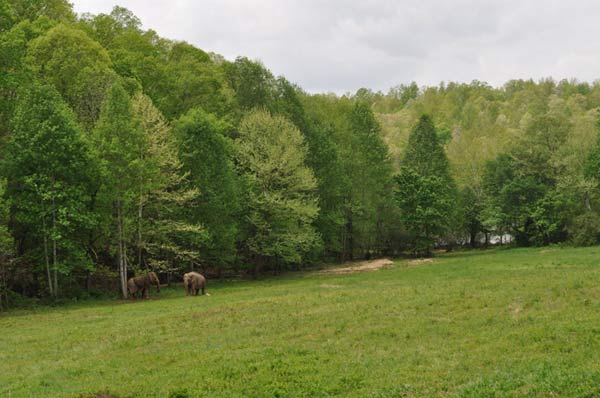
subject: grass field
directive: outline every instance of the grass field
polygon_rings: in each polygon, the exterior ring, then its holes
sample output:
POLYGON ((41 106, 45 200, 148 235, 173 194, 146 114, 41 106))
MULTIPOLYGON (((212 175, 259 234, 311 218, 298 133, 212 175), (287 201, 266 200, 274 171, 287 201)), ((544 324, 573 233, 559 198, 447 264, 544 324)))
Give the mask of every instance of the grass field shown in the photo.
POLYGON ((402 259, 390 268, 372 272, 323 276, 295 274, 272 279, 209 285, 210 297, 185 297, 182 289, 165 290, 148 301, 129 302, 105 301, 12 313, 0 316, 0 397, 229 397, 600 397, 600 247, 576 249, 545 248, 459 253, 437 257, 433 263, 414 264, 402 259))

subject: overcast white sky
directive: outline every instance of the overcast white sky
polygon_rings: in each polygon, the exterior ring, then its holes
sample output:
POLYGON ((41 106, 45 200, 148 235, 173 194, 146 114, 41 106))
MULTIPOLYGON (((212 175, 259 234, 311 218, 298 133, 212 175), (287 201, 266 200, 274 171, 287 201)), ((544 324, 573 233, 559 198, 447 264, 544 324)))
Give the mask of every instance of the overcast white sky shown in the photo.
POLYGON ((475 79, 497 86, 513 78, 574 78, 590 81, 600 78, 600 1, 585 0, 335 0, 73 0, 76 12, 108 13, 115 4, 128 8, 142 20, 145 29, 154 29, 163 37, 188 41, 206 51, 213 51, 233 60, 238 55, 261 60, 275 75, 282 75, 311 92, 331 91, 341 93, 364 87, 386 91, 394 85, 415 81, 420 85, 435 85, 443 81, 469 82, 475 79))

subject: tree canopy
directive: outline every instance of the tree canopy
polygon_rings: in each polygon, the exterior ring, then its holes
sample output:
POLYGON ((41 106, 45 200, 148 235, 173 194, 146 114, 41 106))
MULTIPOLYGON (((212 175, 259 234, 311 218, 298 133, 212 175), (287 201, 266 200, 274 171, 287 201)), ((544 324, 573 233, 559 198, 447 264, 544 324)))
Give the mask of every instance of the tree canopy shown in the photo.
POLYGON ((129 10, 118 6, 109 13, 76 15, 68 1, 0 0, 0 233, 0 257, 9 280, 2 282, 3 289, 27 296, 86 296, 99 290, 126 293, 125 281, 136 273, 155 270, 166 280, 197 268, 211 276, 279 271, 319 262, 432 252, 434 248, 487 244, 498 240, 524 246, 564 242, 586 245, 600 243, 600 137, 600 82, 512 80, 498 88, 479 81, 424 87, 415 82, 401 84, 384 93, 362 88, 353 94, 309 94, 283 76, 275 76, 262 62, 242 56, 232 60, 143 28, 142 21, 129 10))

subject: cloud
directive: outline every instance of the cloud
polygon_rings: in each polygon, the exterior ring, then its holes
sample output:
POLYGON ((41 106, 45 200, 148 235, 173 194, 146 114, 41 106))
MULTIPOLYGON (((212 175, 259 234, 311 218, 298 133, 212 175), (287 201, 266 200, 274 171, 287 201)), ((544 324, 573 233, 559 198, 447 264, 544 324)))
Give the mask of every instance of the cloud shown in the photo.
MULTIPOLYGON (((187 41, 205 50, 220 53, 230 60, 239 55, 261 60, 277 75, 283 75, 311 92, 331 91, 341 93, 364 87, 385 91, 394 85, 416 81, 422 85, 433 85, 443 81, 469 81, 477 79, 498 86, 513 78, 575 78, 591 81, 600 77, 600 42, 594 39, 600 35, 600 2, 584 0, 563 1, 549 0, 402 0, 202 0, 122 0, 117 3, 129 9, 143 20, 144 27, 154 29, 164 37, 187 41)), ((114 4, 105 0, 74 0, 76 12, 109 12, 114 4)))

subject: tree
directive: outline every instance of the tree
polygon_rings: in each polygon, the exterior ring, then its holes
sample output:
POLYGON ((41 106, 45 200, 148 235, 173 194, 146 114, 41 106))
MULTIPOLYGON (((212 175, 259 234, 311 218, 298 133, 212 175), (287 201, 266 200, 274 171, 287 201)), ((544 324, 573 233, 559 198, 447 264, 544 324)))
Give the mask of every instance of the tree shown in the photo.
POLYGON ((19 91, 30 83, 34 79, 34 75, 25 60, 29 42, 43 33, 47 27, 48 21, 41 21, 39 20, 34 23, 28 21, 24 21, 14 26, 9 30, 0 34, 0 135, 3 137, 8 134, 9 127, 9 123, 12 117, 17 100, 19 91))
POLYGON ((323 241, 323 251, 319 250, 311 253, 311 259, 316 260, 324 254, 329 258, 339 258, 342 252, 341 231, 344 225, 343 208, 343 193, 348 181, 343 174, 338 150, 333 139, 334 129, 329 121, 315 115, 309 115, 305 108, 312 105, 311 98, 302 92, 300 88, 292 84, 283 77, 276 78, 274 98, 270 106, 271 111, 288 119, 302 132, 308 149, 306 164, 312 169, 317 181, 320 212, 314 224, 323 241))
POLYGON ((0 34, 1 34, 10 29, 14 23, 14 14, 12 9, 6 0, 0 0, 0 34))
POLYGON ((10 204, 6 197, 6 180, 0 181, 0 311, 3 311, 8 305, 8 294, 9 290, 8 283, 8 273, 7 268, 14 256, 14 241, 9 229, 10 204))
POLYGON ((72 8, 72 4, 65 0, 9 0, 9 4, 12 6, 15 17, 17 21, 29 20, 33 21, 42 16, 46 17, 53 20, 64 22, 71 22, 75 20, 75 15, 72 8))
POLYGON ((451 177, 449 163, 443 148, 438 141, 438 135, 432 119, 428 115, 423 115, 411 133, 404 156, 401 169, 396 178, 396 199, 401 211, 401 219, 410 237, 412 249, 415 253, 422 252, 429 254, 436 240, 443 236, 452 220, 456 195, 454 182, 451 177))
POLYGON ((167 117, 174 119, 179 117, 190 109, 201 107, 205 110, 221 117, 231 111, 231 105, 233 94, 224 82, 224 74, 221 68, 212 61, 207 53, 188 44, 182 42, 172 44, 165 68, 165 75, 160 97, 157 102, 167 117))
MULTIPOLYGON (((19 227, 13 230, 16 240, 28 247, 21 247, 18 251, 35 250, 41 241, 43 248, 43 255, 48 283, 48 292, 55 297, 59 293, 58 274, 68 275, 75 266, 90 267, 91 263, 82 249, 80 236, 94 225, 95 220, 89 209, 91 183, 95 173, 89 149, 75 120, 74 115, 52 87, 34 85, 19 102, 12 124, 12 134, 6 150, 6 158, 4 162, 4 173, 9 177, 7 195, 11 202, 11 212, 19 227)), ((34 258, 39 262, 40 256, 34 254, 34 258)))
POLYGON ((59 23, 43 35, 31 41, 28 50, 28 63, 42 81, 53 85, 77 114, 80 121, 87 128, 91 129, 99 116, 101 106, 106 92, 114 80, 114 73, 111 69, 111 60, 105 49, 98 43, 89 38, 83 31, 59 23))
POLYGON ((198 220, 189 220, 186 211, 198 202, 198 186, 186 187, 186 174, 183 169, 183 163, 179 160, 177 142, 173 132, 163 116, 147 96, 138 91, 132 99, 132 111, 139 125, 141 133, 138 151, 137 168, 139 170, 138 181, 136 226, 137 266, 139 270, 148 269, 148 263, 154 269, 166 269, 170 271, 174 262, 199 262, 199 248, 206 240, 205 231, 198 220), (144 256, 146 251, 151 255, 147 262, 144 256))
POLYGON ((239 230, 239 217, 241 208, 239 182, 233 164, 233 143, 228 135, 232 129, 231 125, 213 115, 197 108, 191 110, 179 119, 174 125, 179 144, 179 155, 190 186, 200 189, 199 200, 187 209, 187 214, 190 219, 203 224, 208 233, 208 240, 200 247, 201 257, 204 263, 215 265, 219 270, 233 262, 236 256, 236 242, 239 230))
POLYGON ((347 255, 352 259, 356 250, 362 255, 370 255, 371 249, 377 254, 382 252, 384 239, 383 232, 383 224, 389 220, 389 208, 392 201, 391 196, 392 169, 387 148, 381 137, 381 129, 369 105, 364 102, 356 102, 349 110, 347 115, 349 139, 344 161, 350 183, 350 189, 347 193, 345 210, 346 218, 347 255))
POLYGON ((469 236, 469 243, 472 248, 477 247, 477 236, 479 233, 484 231, 484 227, 482 223, 483 201, 477 193, 471 187, 466 187, 460 190, 458 204, 460 207, 460 219, 462 222, 461 229, 469 236))
POLYGON ((225 66, 226 79, 235 92, 235 97, 237 104, 241 110, 246 111, 259 107, 268 107, 272 100, 274 81, 272 74, 261 63, 252 61, 245 57, 239 57, 232 63, 226 63, 225 66))
POLYGON ((264 265, 299 264, 306 253, 319 243, 320 239, 312 225, 319 211, 315 194, 316 182, 313 173, 305 164, 307 150, 301 132, 287 120, 279 116, 272 116, 265 111, 258 110, 253 112, 243 119, 240 125, 239 137, 236 141, 239 170, 247 187, 247 219, 250 232, 245 243, 247 250, 255 264, 257 273, 264 265))
POLYGON ((134 116, 130 98, 119 82, 115 82, 110 89, 104 102, 93 136, 102 174, 102 184, 99 188, 101 198, 108 207, 104 209, 114 218, 114 228, 111 234, 113 240, 117 245, 117 261, 123 297, 127 298, 127 271, 128 267, 127 246, 129 230, 128 217, 137 212, 133 209, 137 209, 135 198, 139 198, 139 186, 142 173, 141 163, 139 159, 140 150, 144 145, 142 133, 139 123, 134 116))

